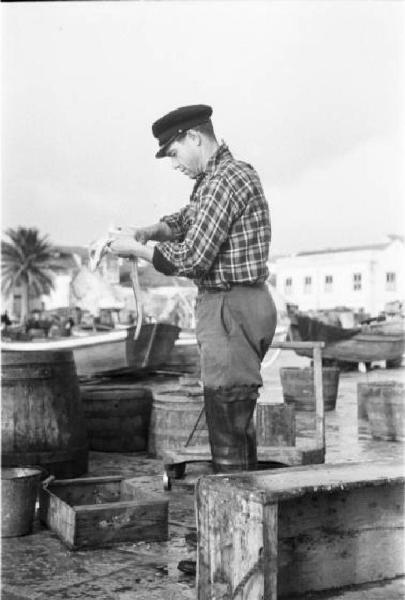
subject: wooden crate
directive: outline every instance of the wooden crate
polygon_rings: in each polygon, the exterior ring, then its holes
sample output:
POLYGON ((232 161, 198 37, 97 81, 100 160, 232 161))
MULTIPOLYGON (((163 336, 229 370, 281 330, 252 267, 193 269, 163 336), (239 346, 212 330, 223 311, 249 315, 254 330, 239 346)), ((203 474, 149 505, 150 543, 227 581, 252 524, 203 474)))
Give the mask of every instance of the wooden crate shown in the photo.
POLYGON ((198 557, 198 600, 233 598, 237 600, 273 600, 298 596, 313 592, 397 577, 404 573, 404 483, 403 464, 382 463, 352 463, 281 469, 236 475, 210 476, 200 478, 197 487, 197 519, 199 536, 198 557))
POLYGON ((294 407, 283 403, 279 403, 275 404, 258 401, 256 409, 256 420, 257 446, 295 446, 296 440, 296 435, 295 414, 294 407))
POLYGON ((40 520, 56 533, 69 548, 73 549, 103 546, 117 542, 132 541, 159 541, 168 539, 168 501, 159 495, 146 492, 138 488, 137 479, 126 480, 118 476, 62 480, 55 480, 42 488, 40 492, 40 520))

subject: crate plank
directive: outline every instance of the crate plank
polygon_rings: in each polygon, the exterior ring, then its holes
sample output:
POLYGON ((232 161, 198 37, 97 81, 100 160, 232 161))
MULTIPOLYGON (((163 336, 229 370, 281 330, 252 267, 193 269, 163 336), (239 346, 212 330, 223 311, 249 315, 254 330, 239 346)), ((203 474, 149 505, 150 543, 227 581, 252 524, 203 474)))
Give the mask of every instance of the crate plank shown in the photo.
POLYGON ((115 542, 146 540, 150 542, 167 539, 167 516, 162 509, 162 502, 149 502, 145 496, 142 505, 132 500, 114 503, 113 505, 85 506, 76 507, 76 524, 77 534, 75 540, 75 545, 82 548, 98 545, 103 545, 115 542))
POLYGON ((45 492, 40 491, 40 509, 39 514, 40 520, 57 533, 69 547, 73 547, 75 534, 75 513, 72 507, 65 503, 57 496, 49 491, 45 492))
POLYGON ((52 489, 58 496, 61 500, 70 505, 97 504, 118 501, 121 496, 121 484, 122 478, 119 476, 104 478, 93 478, 73 479, 57 481, 52 483, 52 489))
MULTIPOLYGON (((249 600, 260 597, 259 593, 262 588, 262 569, 260 551, 262 544, 262 508, 259 502, 251 501, 242 494, 223 495, 220 489, 215 489, 208 497, 204 497, 204 511, 198 503, 198 525, 200 533, 199 550, 199 579, 198 596, 199 600, 212 600, 212 598, 234 598, 238 600, 249 600)), ((202 496, 197 496, 197 503, 202 500, 202 496)))
POLYGON ((280 503, 279 510, 278 561, 279 585, 279 597, 283 597, 307 591, 315 591, 395 577, 401 574, 403 570, 398 558, 403 556, 403 515, 404 507, 403 490, 398 486, 365 487, 306 496, 280 503))

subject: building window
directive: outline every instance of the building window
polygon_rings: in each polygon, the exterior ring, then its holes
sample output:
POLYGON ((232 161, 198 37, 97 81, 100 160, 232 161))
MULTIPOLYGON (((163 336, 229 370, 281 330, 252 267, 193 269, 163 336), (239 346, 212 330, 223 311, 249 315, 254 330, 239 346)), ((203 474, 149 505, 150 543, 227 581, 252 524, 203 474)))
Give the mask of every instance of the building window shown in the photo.
POLYGON ((308 276, 307 275, 304 279, 304 293, 308 294, 311 293, 312 289, 312 277, 308 276))
POLYGON ((387 272, 386 275, 386 290, 389 291, 396 291, 396 273, 394 272, 387 272))
POLYGON ((333 277, 334 276, 328 275, 325 276, 324 287, 324 291, 327 292, 331 292, 333 287, 333 277))
POLYGON ((290 294, 292 291, 292 287, 293 281, 291 277, 285 279, 284 290, 286 294, 290 294))
POLYGON ((362 286, 362 277, 361 273, 354 273, 353 276, 353 290, 358 291, 356 290, 361 290, 362 286))

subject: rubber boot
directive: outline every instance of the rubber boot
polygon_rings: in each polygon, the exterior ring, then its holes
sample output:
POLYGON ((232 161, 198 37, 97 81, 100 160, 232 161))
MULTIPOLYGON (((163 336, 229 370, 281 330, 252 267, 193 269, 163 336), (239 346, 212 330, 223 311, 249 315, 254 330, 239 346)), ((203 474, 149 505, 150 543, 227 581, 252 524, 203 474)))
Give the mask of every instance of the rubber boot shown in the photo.
POLYGON ((256 434, 253 419, 253 415, 258 395, 257 387, 247 386, 237 386, 229 388, 204 389, 204 400, 214 472, 219 473, 227 473, 235 471, 256 470, 257 466, 257 457, 256 434))

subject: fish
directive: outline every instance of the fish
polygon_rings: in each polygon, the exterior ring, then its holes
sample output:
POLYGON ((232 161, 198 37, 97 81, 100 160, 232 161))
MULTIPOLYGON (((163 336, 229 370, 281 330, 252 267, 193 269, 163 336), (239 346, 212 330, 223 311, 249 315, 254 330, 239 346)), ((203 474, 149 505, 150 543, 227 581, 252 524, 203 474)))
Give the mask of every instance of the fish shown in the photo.
POLYGON ((103 257, 110 251, 110 247, 114 240, 114 238, 110 236, 106 236, 95 241, 90 244, 89 249, 89 267, 90 271, 94 272, 98 268, 103 257))
MULTIPOLYGON (((99 266, 102 259, 107 253, 111 252, 111 245, 116 239, 117 235, 128 235, 128 232, 119 228, 111 234, 101 238, 91 243, 89 247, 89 269, 94 273, 99 266)), ((134 335, 135 340, 138 338, 143 320, 143 309, 141 299, 141 292, 137 267, 138 262, 136 258, 130 258, 131 272, 131 279, 137 313, 137 323, 134 335)))

